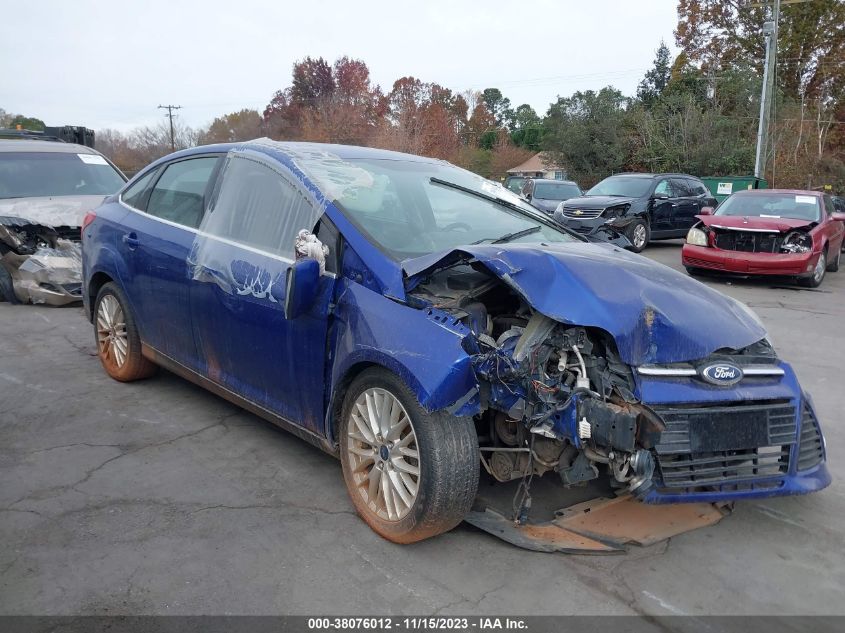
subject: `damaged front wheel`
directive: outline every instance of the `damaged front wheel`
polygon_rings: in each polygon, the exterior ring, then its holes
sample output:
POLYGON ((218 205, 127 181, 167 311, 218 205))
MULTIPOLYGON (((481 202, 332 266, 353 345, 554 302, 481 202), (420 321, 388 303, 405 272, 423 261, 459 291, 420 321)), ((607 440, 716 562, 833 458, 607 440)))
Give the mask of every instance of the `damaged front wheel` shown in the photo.
POLYGON ((156 366, 141 355, 141 344, 134 318, 120 289, 113 283, 107 283, 100 289, 95 302, 95 311, 94 326, 98 355, 107 374, 118 381, 127 382, 145 378, 156 372, 156 366))
POLYGON ((448 531, 460 523, 471 508, 477 490, 479 473, 478 441, 472 419, 452 416, 441 412, 431 413, 422 408, 413 394, 399 378, 385 369, 374 368, 365 371, 353 381, 346 394, 339 431, 340 452, 345 483, 356 510, 372 529, 385 538, 398 543, 414 542, 448 531))

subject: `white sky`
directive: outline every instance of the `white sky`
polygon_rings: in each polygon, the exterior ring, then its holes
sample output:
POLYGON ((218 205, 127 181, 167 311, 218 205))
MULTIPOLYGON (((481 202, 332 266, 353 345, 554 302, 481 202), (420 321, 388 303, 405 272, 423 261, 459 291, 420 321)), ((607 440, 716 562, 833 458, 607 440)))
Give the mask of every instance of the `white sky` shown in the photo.
POLYGON ((49 125, 82 125, 96 129, 111 127, 122 130, 157 122, 163 114, 158 104, 183 105, 178 116, 190 126, 206 125, 217 115, 248 107, 262 111, 275 91, 290 84, 292 63, 307 56, 323 57, 330 63, 344 54, 365 61, 375 82, 388 91, 395 80, 407 74, 460 91, 498 86, 514 106, 529 102, 542 116, 556 96, 612 84, 630 96, 652 62, 661 37, 674 52, 677 0, 534 0, 530 2, 435 0, 413 2, 352 0, 311 1, 257 0, 30 0, 5 7, 0 25, 0 109, 43 119, 49 125))

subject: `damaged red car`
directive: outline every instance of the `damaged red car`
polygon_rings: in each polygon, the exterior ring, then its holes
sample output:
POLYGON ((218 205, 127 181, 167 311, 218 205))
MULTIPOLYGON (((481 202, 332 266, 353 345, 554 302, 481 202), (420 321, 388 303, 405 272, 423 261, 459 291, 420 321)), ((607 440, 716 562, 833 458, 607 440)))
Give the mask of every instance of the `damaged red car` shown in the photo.
POLYGON ((801 286, 815 288, 821 284, 826 273, 838 271, 845 232, 845 213, 836 212, 831 197, 818 192, 794 190, 751 190, 734 193, 715 210, 706 209, 697 217, 701 222, 689 230, 682 252, 682 261, 688 272, 693 275, 706 271, 716 271, 744 275, 795 276, 801 286))

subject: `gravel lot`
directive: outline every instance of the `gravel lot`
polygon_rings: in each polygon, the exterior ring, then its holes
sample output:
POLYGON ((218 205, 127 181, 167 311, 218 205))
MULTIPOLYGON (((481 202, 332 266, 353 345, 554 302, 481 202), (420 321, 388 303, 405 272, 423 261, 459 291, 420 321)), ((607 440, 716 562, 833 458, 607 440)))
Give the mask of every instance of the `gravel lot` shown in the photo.
MULTIPOLYGON (((818 495, 741 503, 724 522, 624 556, 574 556, 525 552, 465 525, 444 536, 411 546, 397 546, 380 539, 354 515, 342 481, 339 463, 285 432, 164 371, 149 381, 125 385, 108 379, 95 356, 91 327, 78 307, 58 309, 0 304, 0 614, 296 614, 451 613, 476 614, 845 614, 842 589, 845 584, 845 446, 842 330, 845 325, 845 271, 830 275, 818 291, 769 282, 707 280, 712 286, 751 305, 763 318, 782 357, 793 363, 805 388, 813 394, 826 434, 834 484, 818 495)), ((645 255, 680 269, 680 241, 653 244, 645 255)))

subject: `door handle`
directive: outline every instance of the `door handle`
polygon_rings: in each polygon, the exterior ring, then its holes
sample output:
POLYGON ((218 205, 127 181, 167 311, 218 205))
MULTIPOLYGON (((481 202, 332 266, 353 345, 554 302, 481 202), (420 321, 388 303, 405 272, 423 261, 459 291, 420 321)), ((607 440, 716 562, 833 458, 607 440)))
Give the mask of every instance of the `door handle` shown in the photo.
POLYGON ((123 242, 128 246, 130 250, 135 250, 139 245, 139 241, 137 237, 136 233, 132 232, 133 233, 125 234, 122 238, 123 242))

